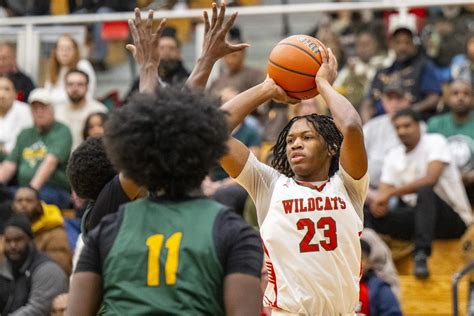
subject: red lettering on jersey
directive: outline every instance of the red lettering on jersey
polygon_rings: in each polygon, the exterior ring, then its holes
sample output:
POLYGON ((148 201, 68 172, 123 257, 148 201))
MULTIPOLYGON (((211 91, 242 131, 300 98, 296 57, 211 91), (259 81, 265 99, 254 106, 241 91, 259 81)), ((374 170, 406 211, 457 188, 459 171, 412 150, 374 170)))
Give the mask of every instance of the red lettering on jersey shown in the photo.
POLYGON ((299 209, 298 199, 294 199, 295 213, 299 213, 300 210, 299 209))
POLYGON ((334 204, 333 203, 334 210, 338 210, 338 202, 337 204, 338 200, 338 197, 334 197, 330 199, 332 200, 334 204))
POLYGON ((308 210, 308 209, 305 205, 304 207, 303 201, 304 203, 304 199, 300 198, 302 199, 299 199, 300 208, 300 212, 307 212, 308 210))
POLYGON ((318 211, 322 211, 323 209, 322 203, 323 201, 322 197, 316 197, 315 200, 316 204, 316 208, 318 211))
POLYGON ((338 199, 341 209, 346 209, 346 203, 343 198, 338 197, 338 199))
POLYGON ((282 201, 285 213, 286 214, 292 213, 293 207, 293 202, 294 200, 290 199, 292 200, 284 200, 282 201))
POLYGON ((308 211, 314 211, 316 208, 315 199, 313 198, 309 198, 308 201, 308 211))
POLYGON ((331 199, 330 197, 326 197, 325 202, 324 210, 326 210, 324 211, 333 210, 331 203, 331 199))

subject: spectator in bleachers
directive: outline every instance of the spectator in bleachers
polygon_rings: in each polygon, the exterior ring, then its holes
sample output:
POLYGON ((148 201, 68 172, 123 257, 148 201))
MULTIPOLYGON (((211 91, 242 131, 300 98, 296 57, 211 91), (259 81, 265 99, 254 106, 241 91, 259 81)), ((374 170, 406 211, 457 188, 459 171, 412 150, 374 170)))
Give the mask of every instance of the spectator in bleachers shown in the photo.
POLYGON ((399 302, 391 289, 389 284, 377 276, 370 265, 369 260, 372 251, 369 243, 361 238, 361 250, 362 256, 361 261, 363 273, 360 283, 360 300, 358 308, 356 311, 358 315, 396 316, 401 316, 402 314, 399 302))
POLYGON ((12 151, 15 146, 17 137, 23 129, 30 127, 33 125, 32 115, 28 105, 22 102, 15 100, 16 94, 14 85, 12 81, 9 77, 0 77, 0 163, 12 151))
POLYGON ((398 23, 392 23, 389 28, 390 34, 390 40, 391 48, 395 51, 396 59, 392 65, 377 72, 372 83, 367 96, 362 104, 361 113, 362 118, 365 122, 372 117, 384 113, 380 98, 385 85, 394 80, 400 80, 403 87, 409 94, 412 109, 422 115, 423 119, 427 119, 436 113, 436 106, 440 98, 441 92, 441 87, 433 65, 416 44, 415 39, 417 35, 416 27, 413 23, 406 21, 398 23))
POLYGON ((49 316, 53 299, 59 294, 67 291, 67 279, 60 267, 45 255, 36 249, 33 242, 33 234, 29 220, 23 215, 15 214, 8 221, 5 226, 5 254, 6 260, 0 261, 0 309, 4 315, 28 315, 49 316))
POLYGON ((7 43, 0 43, 0 75, 7 75, 12 80, 15 87, 16 93, 16 99, 20 101, 27 102, 30 92, 35 88, 35 86, 31 78, 21 71, 18 67, 16 60, 16 52, 13 46, 7 43))
MULTIPOLYGON (((117 12, 133 11, 137 5, 137 1, 131 0, 124 1, 116 0, 82 0, 80 6, 76 7, 75 13, 94 13, 99 14, 117 12)), ((95 23, 92 27, 92 36, 93 44, 90 56, 91 61, 97 71, 102 71, 107 69, 105 62, 107 55, 107 42, 102 37, 102 23, 95 23)))
MULTIPOLYGON (((11 216, 12 212, 12 207, 13 196, 8 188, 4 185, 0 185, 0 237, 3 236, 4 226, 8 218, 11 216)), ((0 247, 0 255, 3 251, 3 250, 1 246, 0 247)), ((4 244, 1 241, 0 244, 4 244)))
MULTIPOLYGON (((160 58, 160 63, 158 69, 158 73, 162 83, 173 85, 183 85, 189 76, 189 72, 185 67, 183 63, 181 51, 181 43, 176 34, 176 29, 169 27, 164 28, 157 48, 160 58)), ((139 90, 139 79, 136 79, 133 84, 128 94, 128 98, 135 92, 139 90)))
POLYGON ((69 102, 62 106, 57 107, 55 114, 57 120, 70 128, 73 140, 72 149, 73 151, 82 141, 83 131, 86 120, 90 114, 100 112, 107 112, 108 110, 105 105, 93 99, 87 98, 88 87, 89 79, 86 73, 78 69, 70 69, 65 77, 66 91, 68 96, 69 102))
POLYGON ((457 63, 454 63, 451 68, 451 73, 452 79, 456 80, 457 79, 461 79, 471 83, 471 84, 474 89, 474 32, 469 34, 467 38, 465 47, 466 51, 465 59, 457 63))
POLYGON ((29 100, 33 118, 34 126, 23 130, 18 136, 15 148, 6 158, 0 166, 0 183, 8 183, 17 172, 19 186, 30 186, 39 191, 41 200, 49 204, 54 204, 61 208, 68 208, 70 204, 69 184, 65 172, 68 159, 71 151, 72 139, 71 133, 68 127, 56 121, 54 115, 54 111, 48 90, 39 88, 32 91, 29 100))
POLYGON ((59 265, 67 275, 71 275, 72 255, 69 245, 68 237, 64 228, 64 220, 60 210, 56 205, 49 205, 43 202, 39 198, 39 193, 35 189, 28 187, 21 187, 16 192, 12 206, 15 213, 23 214, 27 216, 31 222, 35 245, 38 250, 43 252, 59 265))
POLYGON ((414 259, 414 273, 417 278, 427 278, 429 274, 427 259, 431 254, 431 243, 436 238, 444 239, 459 238, 470 224, 472 219, 471 208, 464 188, 459 170, 455 165, 449 152, 447 141, 441 134, 421 134, 420 119, 418 114, 411 109, 405 109, 395 114, 393 121, 397 134, 402 144, 390 150, 385 159, 378 193, 371 205, 370 211, 366 212, 366 225, 380 233, 396 238, 414 241, 415 246, 414 259))
POLYGON ((457 166, 461 169, 463 179, 471 205, 474 201, 474 115, 472 109, 473 105, 473 90, 470 82, 458 79, 450 83, 447 98, 447 105, 451 111, 442 115, 438 115, 430 119, 428 123, 428 132, 441 134, 448 139, 449 150, 452 154, 457 166))
POLYGON ((93 113, 89 115, 86 119, 84 126, 84 128, 82 134, 83 140, 87 140, 90 137, 98 138, 104 135, 104 125, 108 117, 109 116, 105 113, 101 112, 96 112, 98 113, 93 113))
MULTIPOLYGON (((239 93, 245 91, 254 86, 260 83, 264 80, 265 76, 263 72, 257 69, 250 67, 245 64, 245 50, 241 50, 224 56, 223 61, 223 67, 221 67, 219 76, 210 84, 210 91, 217 94, 224 88, 231 87, 235 88, 239 93)), ((228 34, 228 39, 231 44, 239 44, 244 43, 240 29, 236 27, 232 27, 228 34)))
POLYGON ((85 72, 89 77, 88 92, 87 97, 91 98, 94 96, 96 88, 96 76, 93 68, 89 61, 85 59, 81 59, 79 45, 70 34, 62 34, 58 39, 51 54, 49 64, 49 72, 47 75, 47 80, 45 83, 45 88, 48 89, 51 94, 51 99, 55 107, 63 105, 68 103, 68 99, 65 84, 65 77, 68 71, 73 68, 79 69, 85 72))
POLYGON ((346 64, 340 71, 334 84, 335 88, 343 94, 358 109, 365 96, 374 77, 376 72, 383 68, 388 66, 386 57, 384 53, 381 49, 376 36, 373 31, 366 29, 361 31, 357 34, 355 42, 356 52, 356 56, 349 58, 346 64))
POLYGON ((377 194, 377 190, 379 186, 383 163, 388 152, 395 147, 401 144, 392 122, 393 116, 399 111, 410 107, 410 103, 409 99, 400 82, 394 81, 384 87, 382 98, 382 104, 385 114, 373 118, 366 122, 363 127, 364 133, 364 140, 368 158, 368 166, 370 178, 370 184, 366 202, 369 206, 377 194))

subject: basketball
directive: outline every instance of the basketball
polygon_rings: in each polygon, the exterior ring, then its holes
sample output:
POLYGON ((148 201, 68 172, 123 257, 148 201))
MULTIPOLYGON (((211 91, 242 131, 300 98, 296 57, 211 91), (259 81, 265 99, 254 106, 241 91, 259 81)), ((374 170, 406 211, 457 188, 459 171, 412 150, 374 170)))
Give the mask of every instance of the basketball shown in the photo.
POLYGON ((269 56, 267 70, 269 75, 290 97, 298 99, 307 99, 312 98, 319 94, 315 81, 315 77, 323 61, 322 50, 327 54, 326 48, 322 42, 313 37, 305 35, 293 35, 281 41, 274 47, 269 56))

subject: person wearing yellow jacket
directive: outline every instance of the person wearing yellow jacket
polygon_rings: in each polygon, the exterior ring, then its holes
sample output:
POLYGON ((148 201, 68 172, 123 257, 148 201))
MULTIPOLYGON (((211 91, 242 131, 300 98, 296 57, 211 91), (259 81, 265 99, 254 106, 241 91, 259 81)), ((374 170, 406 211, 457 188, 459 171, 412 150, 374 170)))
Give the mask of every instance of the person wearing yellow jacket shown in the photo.
POLYGON ((37 191, 30 187, 21 187, 16 192, 12 207, 14 212, 24 214, 28 216, 32 224, 32 228, 34 236, 34 242, 37 249, 45 253, 62 268, 67 275, 71 275, 72 263, 72 254, 69 247, 68 238, 64 226, 64 221, 60 209, 54 205, 49 205, 41 201, 37 191))

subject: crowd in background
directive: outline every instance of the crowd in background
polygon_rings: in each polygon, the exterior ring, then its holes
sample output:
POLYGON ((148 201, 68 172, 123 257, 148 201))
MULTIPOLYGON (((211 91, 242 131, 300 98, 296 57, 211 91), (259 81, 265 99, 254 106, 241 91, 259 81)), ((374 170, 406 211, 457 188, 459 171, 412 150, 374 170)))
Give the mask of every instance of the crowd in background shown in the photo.
MULTIPOLYGON (((431 242, 438 238, 460 238, 471 223, 471 204, 474 200, 474 96, 474 7, 413 8, 407 16, 392 12, 376 12, 369 14, 342 12, 326 15, 310 33, 332 49, 339 62, 339 73, 334 85, 358 110, 364 122, 365 142, 369 160, 370 190, 366 203, 366 229, 363 234, 363 263, 370 262, 362 281, 369 291, 384 293, 385 303, 398 312, 399 283, 389 249, 375 232, 415 242, 414 274, 421 279, 430 276, 426 263, 431 253, 431 242), (380 257, 388 258, 381 267, 376 264, 380 257)), ((9 43, 0 43, 0 226, 5 235, 4 247, 9 259, 0 262, 0 306, 8 306, 10 310, 23 309, 24 316, 28 313, 47 315, 51 310, 63 310, 67 300, 67 278, 72 272, 72 259, 80 231, 80 222, 88 201, 71 190, 67 175, 67 166, 71 154, 85 139, 102 137, 110 108, 96 99, 97 78, 95 72, 107 67, 104 62, 107 43, 100 40, 100 33, 94 25, 91 29, 94 46, 89 57, 81 56, 81 48, 69 34, 61 34, 50 56, 44 87, 37 87, 16 62, 15 46, 9 43), (18 280, 14 301, 10 303, 7 283, 13 279, 18 280), (17 274, 8 273, 11 261, 18 265, 17 274)), ((272 161, 271 150, 278 133, 291 117, 311 113, 328 114, 322 98, 316 97, 290 106, 268 102, 231 133, 264 162, 272 161)), ((224 56, 219 74, 207 89, 223 103, 264 80, 265 70, 247 66, 244 50, 224 56)), ((203 193, 232 208, 252 225, 257 226, 253 203, 243 188, 217 166, 202 184, 203 193)), ((181 85, 190 75, 182 60, 181 43, 172 27, 164 30, 158 47, 161 57, 159 74, 162 85, 181 85)), ((138 4, 134 1, 82 1, 80 7, 74 0, 67 3, 68 13, 130 11, 138 4)), ((34 1, 31 7, 24 1, 0 1, 7 15, 51 15, 50 1, 34 1)), ((228 34, 232 43, 245 43, 245 34, 236 26, 228 34)), ((138 91, 139 83, 136 79, 127 97, 138 91)), ((370 304, 377 304, 377 299, 371 299, 370 304)))

